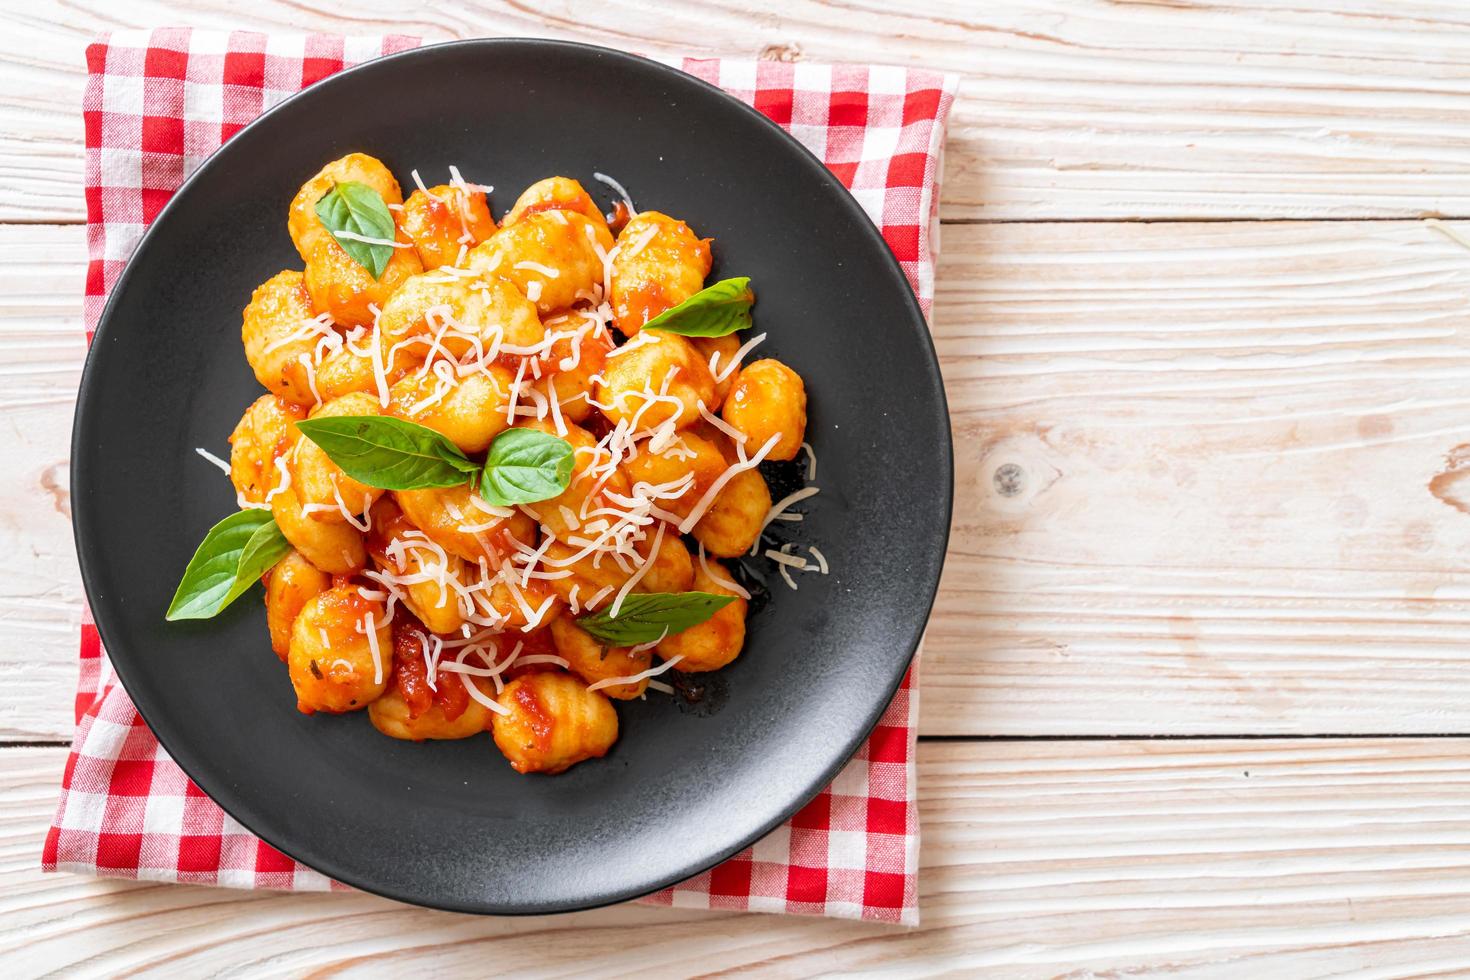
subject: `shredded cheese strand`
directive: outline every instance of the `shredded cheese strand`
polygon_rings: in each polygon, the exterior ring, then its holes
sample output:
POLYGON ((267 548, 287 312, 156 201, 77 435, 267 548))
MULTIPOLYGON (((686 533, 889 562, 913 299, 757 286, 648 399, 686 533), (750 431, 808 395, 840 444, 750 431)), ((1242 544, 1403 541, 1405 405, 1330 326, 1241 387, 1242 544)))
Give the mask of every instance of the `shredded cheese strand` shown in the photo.
POLYGON ((658 676, 671 669, 683 659, 683 655, 677 655, 662 664, 634 675, 605 678, 586 687, 589 692, 612 686, 627 684, 636 684, 641 681, 658 676))

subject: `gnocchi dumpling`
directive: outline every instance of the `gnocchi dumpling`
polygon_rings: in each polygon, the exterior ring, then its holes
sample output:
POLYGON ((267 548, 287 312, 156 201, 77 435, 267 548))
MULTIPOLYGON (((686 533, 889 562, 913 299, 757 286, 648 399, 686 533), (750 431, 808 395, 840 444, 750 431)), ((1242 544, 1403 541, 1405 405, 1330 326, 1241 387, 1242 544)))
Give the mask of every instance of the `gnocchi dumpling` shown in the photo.
POLYGON ((605 218, 581 183, 571 178, 556 176, 537 181, 523 192, 503 219, 502 226, 513 225, 529 214, 558 210, 578 213, 596 225, 600 224, 602 233, 608 231, 605 218))
POLYGON ((523 675, 508 683, 496 700, 508 713, 495 715, 492 724, 495 744, 518 773, 559 773, 579 762, 605 755, 617 738, 618 718, 608 698, 598 691, 589 691, 583 681, 568 674, 548 671, 523 675))
POLYGON ((316 568, 298 551, 293 549, 265 575, 265 599, 268 629, 273 650, 283 661, 287 658, 294 622, 308 601, 331 586, 331 577, 316 568))
POLYGON ((642 452, 623 462, 622 468, 630 484, 677 488, 681 481, 688 480, 685 489, 673 496, 661 495, 657 503, 660 508, 683 518, 688 516, 707 491, 729 466, 717 445, 690 430, 684 430, 668 445, 657 451, 645 446, 642 452))
POLYGON ((774 359, 761 359, 742 368, 725 401, 721 414, 724 420, 747 437, 747 444, 759 447, 775 436, 778 440, 765 458, 773 460, 790 460, 796 457, 805 438, 806 416, 806 394, 802 378, 786 365, 774 359))
POLYGON ((709 619, 663 639, 656 646, 657 654, 665 660, 681 657, 676 667, 683 672, 705 672, 720 669, 734 660, 743 649, 748 602, 732 587, 733 581, 728 571, 718 562, 707 559, 695 567, 693 590, 718 595, 734 596, 734 600, 719 610, 709 619))
POLYGON ((761 530, 761 526, 772 505, 772 499, 766 482, 757 469, 746 469, 737 473, 724 485, 690 532, 711 555, 728 558, 742 555, 754 546, 761 530))
POLYGON ((489 730, 493 710, 480 699, 493 700, 495 693, 493 685, 488 679, 442 670, 437 671, 434 685, 428 683, 424 648, 428 641, 424 633, 413 624, 394 624, 393 678, 386 692, 368 705, 369 720, 378 731, 390 737, 412 741, 464 739, 489 730), (467 689, 474 684, 480 698, 472 696, 467 689))
POLYGON ((610 286, 612 310, 615 324, 625 335, 634 336, 649 319, 681 303, 702 289, 712 266, 709 239, 699 239, 685 223, 656 211, 644 211, 630 219, 618 235, 618 249, 611 262, 610 286))
POLYGON ((714 399, 714 382, 706 363, 685 337, 651 329, 628 343, 607 365, 595 388, 595 402, 613 423, 626 422, 638 430, 653 429, 671 419, 678 429, 702 420, 702 412, 714 399))
POLYGON ((249 406, 230 436, 230 477, 240 499, 255 504, 265 502, 267 495, 280 479, 281 471, 277 461, 291 448, 296 437, 294 423, 306 416, 305 408, 268 393, 262 396, 249 406))
POLYGON ((532 388, 548 400, 548 415, 552 398, 556 402, 556 411, 568 422, 578 423, 587 419, 593 410, 589 399, 594 389, 594 379, 603 371, 608 354, 615 348, 608 331, 596 329, 588 319, 577 313, 569 313, 545 321, 545 328, 553 341, 546 356, 541 378, 532 381, 532 388))
POLYGON ((457 586, 467 586, 468 578, 464 560, 447 553, 404 517, 400 508, 391 498, 384 498, 373 507, 367 541, 368 552, 380 572, 395 577, 405 605, 433 633, 449 634, 459 630, 465 621, 457 586))
POLYGON ((362 533, 350 524, 318 521, 305 510, 293 484, 283 482, 268 494, 271 513, 283 536, 317 568, 332 575, 349 575, 363 568, 367 559, 362 533))
POLYGON ((453 185, 440 185, 431 188, 415 190, 403 204, 402 227, 414 246, 424 270, 430 271, 445 265, 457 265, 462 251, 469 249, 493 235, 497 229, 483 192, 453 185))
POLYGON ((508 409, 514 377, 510 370, 497 363, 479 371, 457 378, 451 370, 429 372, 417 371, 408 374, 391 387, 387 414, 428 427, 442 434, 467 454, 486 450, 495 437, 509 425, 508 409))
POLYGON ((382 604, 364 597, 356 586, 340 585, 325 591, 310 599, 298 614, 293 625, 287 661, 289 676, 303 713, 327 712, 338 713, 360 710, 383 694, 391 666, 391 630, 382 604))
MULTIPOLYGON (((384 491, 364 484, 348 476, 309 438, 299 436, 288 459, 295 495, 311 519, 328 524, 349 523, 348 515, 365 514, 384 491)), ((352 393, 322 405, 311 413, 311 418, 374 416, 379 414, 379 406, 376 398, 365 393, 352 393)))
MULTIPOLYGON (((567 488, 557 496, 525 506, 525 510, 536 518, 547 532, 564 542, 574 535, 597 534, 598 522, 606 523, 606 515, 593 513, 612 504, 611 495, 627 496, 629 488, 626 478, 617 468, 606 470, 606 454, 597 449, 598 440, 580 426, 568 422, 564 434, 559 435, 573 448, 573 468, 567 488)), ((528 419, 518 426, 551 434, 557 434, 553 422, 528 419)))
POLYGON ((315 313, 327 313, 340 326, 369 325, 373 322, 372 307, 380 307, 408 278, 424 271, 417 252, 402 229, 400 212, 394 212, 397 246, 380 278, 376 278, 343 249, 315 211, 318 203, 338 183, 356 182, 371 187, 389 206, 402 204, 401 188, 394 176, 379 160, 365 154, 352 153, 326 165, 300 189, 290 207, 287 230, 305 265, 304 281, 315 313))
POLYGON ((594 223, 575 211, 551 210, 526 214, 471 251, 465 263, 468 268, 487 276, 498 276, 514 284, 544 314, 569 307, 580 300, 591 300, 593 286, 603 281, 603 257, 613 248, 613 241, 605 226, 594 223))
POLYGON ((452 357, 487 356, 505 344, 520 349, 532 348, 544 338, 545 332, 534 305, 515 284, 497 277, 457 277, 435 272, 419 275, 405 282, 388 300, 378 320, 380 339, 385 362, 390 361, 402 350, 409 350, 423 360, 432 349, 441 348, 452 357))
MULTIPOLYGON (((651 660, 651 652, 647 649, 635 651, 632 647, 611 646, 598 640, 582 629, 570 618, 562 615, 552 622, 551 630, 557 654, 567 661, 571 670, 589 684, 609 679, 633 676, 648 670, 651 660)), ((628 700, 641 696, 647 688, 647 678, 631 683, 614 684, 600 689, 608 698, 628 700)))
POLYGON ((288 271, 281 272, 257 287, 243 313, 242 340, 247 360, 257 380, 272 393, 285 400, 303 406, 313 406, 317 400, 312 389, 312 374, 317 344, 332 330, 317 323, 302 272, 288 271))
POLYGON ((515 551, 515 543, 534 545, 536 538, 536 521, 520 509, 494 507, 488 504, 466 483, 447 488, 433 488, 393 492, 393 498, 411 523, 448 552, 474 564, 484 559, 491 568, 499 568, 502 561, 515 551))

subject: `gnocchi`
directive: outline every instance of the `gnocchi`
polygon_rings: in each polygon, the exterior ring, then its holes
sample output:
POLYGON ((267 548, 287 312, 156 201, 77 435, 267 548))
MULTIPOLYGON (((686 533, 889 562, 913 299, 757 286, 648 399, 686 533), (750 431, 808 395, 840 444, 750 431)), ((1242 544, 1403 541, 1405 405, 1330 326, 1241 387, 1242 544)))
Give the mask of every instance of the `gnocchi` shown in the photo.
POLYGON ((685 223, 658 212, 645 211, 630 219, 618 235, 618 250, 611 263, 610 298, 615 324, 625 335, 634 336, 648 320, 678 305, 702 289, 712 263, 709 239, 699 239, 685 223))
MULTIPOLYGON (((735 335, 753 294, 705 289, 713 244, 676 217, 622 203, 610 220, 578 180, 551 176, 528 187, 497 223, 484 189, 459 178, 403 196, 397 178, 374 156, 351 153, 320 168, 289 203, 287 227, 305 268, 276 273, 253 292, 242 312, 241 337, 247 363, 266 392, 248 407, 230 436, 229 474, 240 508, 265 511, 240 520, 285 553, 263 574, 268 635, 304 714, 366 712, 370 725, 388 737, 414 742, 489 737, 516 772, 554 774, 611 752, 620 732, 616 702, 672 693, 665 671, 706 672, 728 666, 744 650, 750 598, 730 560, 753 555, 794 587, 791 571, 826 571, 826 561, 814 547, 810 563, 789 545, 760 550, 778 517, 760 463, 795 459, 806 445, 807 391, 797 370, 770 357, 740 365, 752 346, 735 335), (689 326, 712 295, 743 304, 734 320, 689 326)), ((242 570, 252 545, 235 545, 242 570)))
POLYGON ((424 270, 431 271, 445 265, 456 265, 464 249, 472 248, 495 233, 497 229, 483 192, 463 186, 440 185, 430 188, 415 190, 403 204, 403 230, 413 245, 424 270))
POLYGON ((493 737, 496 745, 517 772, 556 774, 581 761, 605 755, 617 738, 618 718, 607 697, 596 691, 590 691, 583 682, 565 673, 538 672, 519 677, 508 684, 497 700, 505 712, 493 718, 493 737))

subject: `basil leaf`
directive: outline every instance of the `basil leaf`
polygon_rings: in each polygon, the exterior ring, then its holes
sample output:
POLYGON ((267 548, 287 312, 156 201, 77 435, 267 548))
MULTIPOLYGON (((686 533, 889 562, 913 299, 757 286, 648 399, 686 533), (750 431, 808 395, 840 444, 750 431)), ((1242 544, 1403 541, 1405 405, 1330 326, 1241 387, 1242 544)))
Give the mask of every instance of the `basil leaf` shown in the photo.
POLYGON ((457 486, 472 478, 479 468, 448 439, 437 431, 415 423, 389 416, 338 416, 304 420, 296 423, 298 430, 323 450, 330 459, 350 477, 366 485, 389 490, 402 490, 457 486))
POLYGON ((505 506, 537 502, 559 496, 569 484, 574 461, 574 449, 566 440, 533 429, 513 428, 501 432, 491 444, 479 484, 480 495, 492 505, 505 506))
POLYGON ((656 641, 665 635, 673 635, 707 620, 736 597, 699 592, 683 593, 664 593, 630 594, 626 596, 615 618, 603 611, 582 616, 576 620, 577 625, 600 641, 618 646, 627 646, 656 641))
POLYGON ((371 186, 358 182, 343 182, 335 184, 317 203, 315 209, 321 221, 348 255, 372 274, 374 279, 380 279, 394 251, 394 246, 361 241, 351 237, 345 237, 342 233, 387 241, 396 240, 396 230, 392 215, 382 197, 371 186))
POLYGON ((749 277, 737 277, 723 280, 705 288, 678 305, 647 321, 641 329, 654 329, 691 337, 721 337, 749 327, 751 323, 750 308, 755 298, 749 287, 749 277))
POLYGON ((188 564, 166 614, 168 621, 211 618, 233 602, 291 550, 291 546, 279 529, 268 510, 250 509, 233 514, 214 525, 206 535, 188 564))

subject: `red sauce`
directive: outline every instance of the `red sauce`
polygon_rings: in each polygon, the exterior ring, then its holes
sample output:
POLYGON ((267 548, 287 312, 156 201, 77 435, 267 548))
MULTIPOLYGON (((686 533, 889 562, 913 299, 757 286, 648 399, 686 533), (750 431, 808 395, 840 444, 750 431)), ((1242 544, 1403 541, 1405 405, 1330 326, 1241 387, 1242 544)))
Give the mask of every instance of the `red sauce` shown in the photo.
POLYGON ((584 194, 569 201, 565 200, 551 199, 533 202, 522 209, 518 215, 517 220, 533 213, 561 210, 576 212, 584 215, 597 212, 597 208, 590 198, 584 194))
MULTIPOLYGON (((506 633, 502 642, 508 652, 518 642, 523 643, 519 656, 548 655, 556 655, 556 650, 549 627, 541 627, 529 633, 523 633, 513 630, 506 633)), ((510 667, 502 675, 503 680, 508 681, 528 675, 557 669, 554 664, 532 664, 510 667)), ((527 596, 529 601, 531 597, 528 591, 527 596)))
POLYGON ((609 227, 614 235, 618 234, 626 225, 631 217, 625 202, 619 201, 614 206, 613 218, 609 223, 609 227))
POLYGON ((649 320, 676 305, 668 295, 660 283, 650 281, 624 293, 619 297, 617 314, 619 327, 635 325, 640 327, 649 320))
POLYGON ((525 720, 533 737, 535 748, 542 752, 549 751, 551 739, 555 723, 554 719, 547 711, 530 684, 523 683, 516 686, 513 692, 513 697, 516 703, 522 710, 522 716, 525 720))
POLYGON ((429 686, 422 642, 419 635, 428 635, 422 624, 405 612, 400 611, 395 619, 393 659, 393 679, 408 710, 410 718, 417 718, 434 706, 438 705, 445 720, 452 721, 463 715, 469 704, 469 694, 457 673, 440 669, 436 676, 434 689, 429 686))
POLYGON ((423 626, 400 611, 401 621, 395 618, 393 660, 395 681, 400 695, 407 706, 410 718, 417 718, 431 707, 434 693, 427 683, 427 671, 423 655, 423 644, 412 629, 422 630, 423 626))

